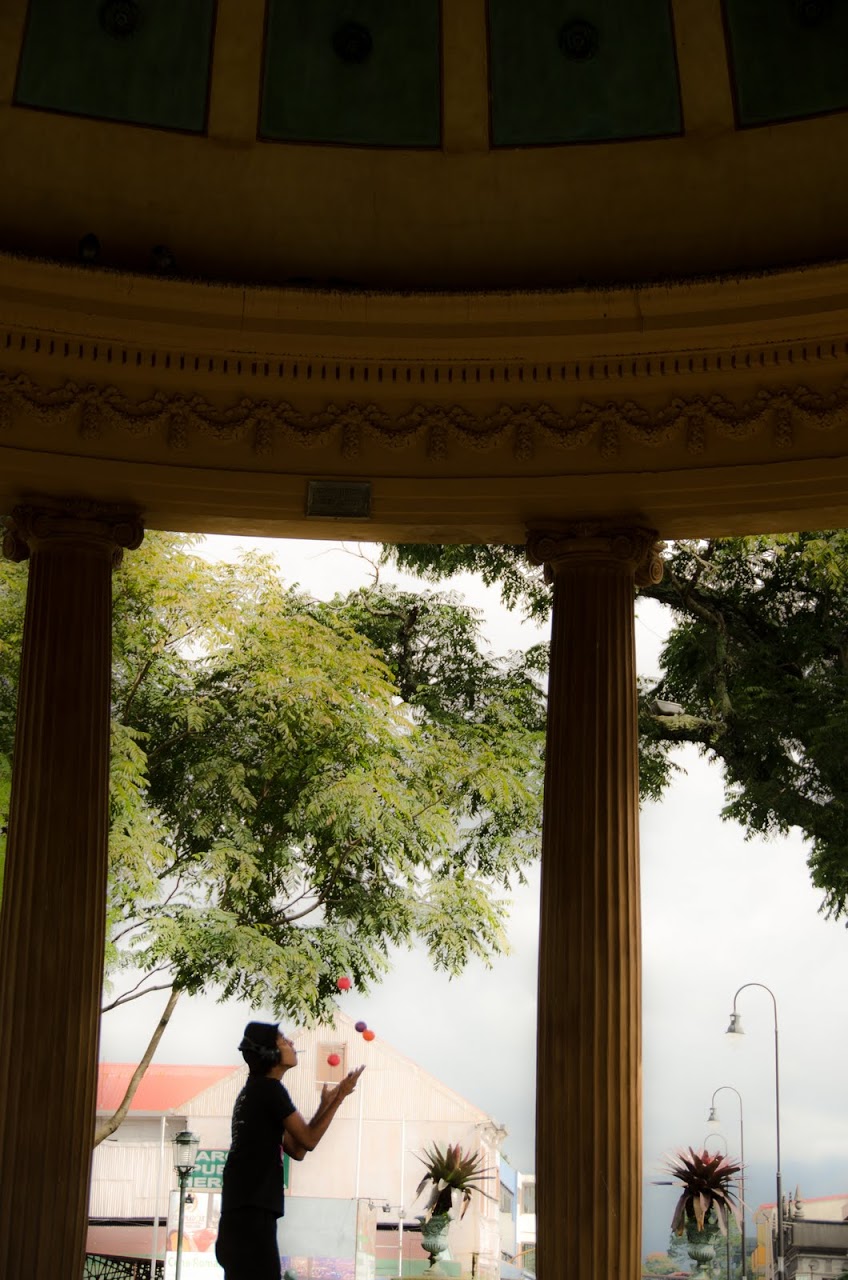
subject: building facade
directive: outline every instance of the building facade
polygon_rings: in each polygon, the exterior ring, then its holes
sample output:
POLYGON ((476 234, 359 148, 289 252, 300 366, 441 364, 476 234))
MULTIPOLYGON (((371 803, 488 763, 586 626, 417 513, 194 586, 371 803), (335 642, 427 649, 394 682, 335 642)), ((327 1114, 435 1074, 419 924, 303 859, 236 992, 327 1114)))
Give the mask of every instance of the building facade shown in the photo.
MULTIPOLYGON (((502 1250, 498 1174, 501 1142, 506 1133, 490 1117, 380 1039, 365 1043, 346 1014, 338 1012, 333 1025, 296 1031, 300 1063, 284 1079, 297 1108, 308 1117, 317 1109, 322 1087, 362 1062, 366 1068, 353 1095, 342 1106, 318 1149, 301 1162, 288 1162, 287 1197, 315 1200, 368 1201, 373 1207, 377 1236, 377 1261, 384 1273, 406 1258, 408 1264, 427 1259, 420 1246, 419 1215, 425 1204, 415 1193, 423 1171, 417 1156, 434 1143, 480 1152, 482 1166, 491 1170, 487 1197, 474 1195, 467 1213, 450 1230, 450 1259, 459 1263, 462 1273, 497 1278, 502 1250), (335 1067, 326 1062, 331 1053, 341 1058, 335 1067)), ((149 1069, 126 1118, 112 1137, 94 1149, 89 1205, 90 1219, 104 1220, 165 1217, 169 1192, 176 1187, 170 1142, 183 1127, 196 1134, 203 1150, 228 1150, 232 1107, 247 1075, 246 1067, 153 1067, 149 1069)), ((103 1117, 117 1105, 133 1067, 102 1063, 99 1090, 103 1117)))
MULTIPOLYGON (((788 1280, 813 1280, 817 1277, 843 1277, 848 1275, 848 1193, 804 1199, 796 1189, 795 1197, 785 1197, 784 1212, 785 1245, 784 1250, 785 1274, 788 1280)), ((755 1214, 758 1243, 752 1258, 753 1272, 767 1280, 773 1280, 775 1273, 775 1245, 777 1229, 777 1216, 775 1203, 760 1205, 755 1214)))

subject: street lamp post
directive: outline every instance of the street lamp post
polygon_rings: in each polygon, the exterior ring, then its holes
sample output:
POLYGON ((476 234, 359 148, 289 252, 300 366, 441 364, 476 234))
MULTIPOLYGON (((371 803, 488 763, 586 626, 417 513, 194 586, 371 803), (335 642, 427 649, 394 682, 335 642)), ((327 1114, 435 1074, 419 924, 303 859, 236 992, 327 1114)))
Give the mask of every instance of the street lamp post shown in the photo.
POLYGON ((750 982, 742 985, 735 993, 730 1021, 727 1031, 728 1035, 743 1035, 740 1015, 736 1011, 737 998, 742 991, 749 987, 758 987, 766 991, 771 998, 774 1012, 775 1097, 776 1135, 776 1179, 777 1245, 776 1268, 778 1280, 784 1280, 784 1219, 781 1166, 779 1070, 779 1044, 777 1003, 774 994, 767 985, 757 982, 750 982))
MULTIPOLYGON (((712 1131, 706 1135, 703 1141, 703 1147, 706 1152, 711 1138, 720 1138, 724 1145, 723 1157, 728 1158, 728 1143, 725 1135, 712 1126, 717 1117, 713 1114, 716 1109, 712 1108, 708 1122, 712 1131)), ((731 1251, 730 1222, 728 1218, 725 1236, 726 1256, 726 1274, 727 1280, 731 1280, 731 1251)))
POLYGON ((194 1134, 186 1129, 177 1134, 173 1141, 175 1169, 179 1179, 179 1212, 176 1255, 175 1280, 180 1280, 181 1270, 186 1191, 187 1181, 196 1163, 199 1140, 194 1134))
POLYGON ((742 1248, 741 1253, 741 1280, 746 1280, 747 1274, 746 1245, 745 1175, 744 1134, 743 1106, 741 1094, 734 1086, 719 1086, 712 1094, 711 1105, 707 1123, 711 1125, 719 1123, 719 1118, 715 1103, 717 1094, 723 1091, 731 1091, 736 1095, 739 1106, 740 1149, 740 1172, 739 1183, 740 1195, 742 1248))

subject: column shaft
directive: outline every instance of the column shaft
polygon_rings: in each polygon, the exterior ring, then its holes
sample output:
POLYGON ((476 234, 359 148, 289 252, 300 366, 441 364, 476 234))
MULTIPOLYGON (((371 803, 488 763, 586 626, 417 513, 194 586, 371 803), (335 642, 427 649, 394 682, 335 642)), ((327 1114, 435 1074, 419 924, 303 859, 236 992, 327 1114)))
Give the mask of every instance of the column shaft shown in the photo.
POLYGON ((653 535, 640 531, 593 537, 582 528, 574 534, 531 537, 530 556, 545 563, 554 585, 542 863, 537 1063, 537 1272, 542 1280, 554 1280, 566 1271, 600 1280, 636 1280, 640 1273, 641 1217, 641 1069, 640 924, 638 841, 638 756, 634 630, 634 576, 645 551, 655 579, 659 562, 653 550, 653 535))
POLYGON ((77 511, 18 509, 3 547, 7 554, 30 561, 12 776, 12 791, 0 928, 0 1164, 0 1276, 74 1280, 82 1274, 97 1074, 97 1051, 104 940, 107 866, 111 643, 111 574, 117 544, 138 545, 140 532, 125 520, 92 518, 90 510, 77 503, 77 511))

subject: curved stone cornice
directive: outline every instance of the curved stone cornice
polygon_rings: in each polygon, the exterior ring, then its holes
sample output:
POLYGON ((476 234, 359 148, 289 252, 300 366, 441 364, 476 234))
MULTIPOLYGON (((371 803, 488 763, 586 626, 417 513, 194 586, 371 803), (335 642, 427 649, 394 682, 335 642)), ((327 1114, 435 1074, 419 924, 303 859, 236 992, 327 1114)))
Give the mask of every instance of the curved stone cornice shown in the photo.
POLYGON ((258 399, 281 387, 289 394, 397 400, 414 396, 466 402, 497 396, 511 400, 554 387, 557 395, 590 394, 593 387, 624 388, 679 383, 696 392, 735 375, 769 381, 801 366, 818 367, 848 361, 848 263, 739 278, 723 278, 621 288, 505 293, 383 293, 230 286, 111 272, 0 254, 0 354, 6 368, 52 368, 57 381, 80 369, 122 388, 151 382, 200 394, 234 385, 258 399))
MULTIPOLYGON (((122 275, 0 256, 0 500, 10 506, 34 492, 74 492, 105 500, 118 493, 165 527, 302 536, 317 527, 305 515, 304 485, 309 478, 370 480, 374 499, 368 534, 383 539, 520 541, 528 522, 637 514, 667 537, 750 532, 848 520, 848 448, 841 429, 848 420, 848 263, 739 281, 710 281, 634 290, 512 295, 349 295, 292 290, 244 289, 122 275)), ((362 536, 361 526, 334 526, 345 537, 362 536)))
POLYGON ((530 461, 537 447, 587 448, 612 462, 627 442, 656 446, 683 440, 688 454, 702 454, 711 438, 742 439, 770 428, 775 449, 788 449, 798 427, 829 430, 843 418, 848 395, 848 263, 739 280, 714 280, 630 289, 513 294, 346 294, 305 290, 233 287, 120 274, 0 255, 0 427, 16 409, 43 421, 77 418, 83 439, 119 431, 146 438, 162 433, 174 448, 185 448, 192 434, 227 444, 249 440, 249 454, 269 455, 276 440, 341 447, 341 457, 357 458, 364 437, 391 449, 427 439, 427 455, 439 461, 453 444, 482 450, 505 446, 518 461, 530 461))

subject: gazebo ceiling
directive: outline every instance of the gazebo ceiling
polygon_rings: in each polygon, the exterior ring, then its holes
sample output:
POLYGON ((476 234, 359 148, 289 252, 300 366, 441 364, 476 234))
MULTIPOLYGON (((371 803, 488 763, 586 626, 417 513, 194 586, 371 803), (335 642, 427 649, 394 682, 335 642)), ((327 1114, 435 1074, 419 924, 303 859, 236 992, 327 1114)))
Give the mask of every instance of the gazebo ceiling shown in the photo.
POLYGON ((182 528, 439 540, 522 540, 528 523, 606 516, 649 520, 666 536, 847 523, 848 197, 848 5, 823 0, 505 0, 182 0, 4 0, 0 23, 0 503, 45 491, 138 502, 150 523, 182 528), (315 499, 311 481, 343 486, 315 499))
POLYGON ((83 236, 103 266, 256 283, 464 289, 559 287, 754 270, 847 256, 848 182, 841 159, 848 149, 848 7, 828 0, 507 0, 309 0, 183 0, 179 5, 133 0, 5 0, 0 17, 0 159, 4 180, 0 240, 7 250, 73 260, 83 236))

